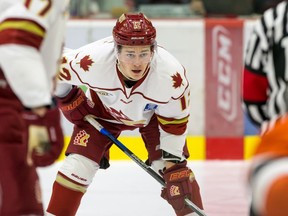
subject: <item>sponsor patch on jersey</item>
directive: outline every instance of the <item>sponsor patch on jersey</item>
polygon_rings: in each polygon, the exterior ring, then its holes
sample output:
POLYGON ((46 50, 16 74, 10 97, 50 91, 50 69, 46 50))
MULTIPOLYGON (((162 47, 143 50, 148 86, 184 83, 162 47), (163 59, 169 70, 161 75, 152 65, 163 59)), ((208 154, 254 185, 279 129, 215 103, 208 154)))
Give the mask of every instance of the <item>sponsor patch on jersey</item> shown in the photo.
POLYGON ((96 90, 97 94, 104 96, 111 96, 113 95, 109 93, 104 91, 97 91, 96 90))
POLYGON ((153 110, 155 110, 158 106, 159 105, 151 104, 146 104, 145 109, 144 107, 144 111, 153 110))

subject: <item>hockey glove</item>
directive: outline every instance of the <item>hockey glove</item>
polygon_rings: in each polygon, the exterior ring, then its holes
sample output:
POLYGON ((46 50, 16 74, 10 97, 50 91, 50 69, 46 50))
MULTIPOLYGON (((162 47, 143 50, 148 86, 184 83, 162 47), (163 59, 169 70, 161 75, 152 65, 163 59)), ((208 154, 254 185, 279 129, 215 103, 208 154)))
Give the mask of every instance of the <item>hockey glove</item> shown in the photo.
POLYGON ((177 215, 178 216, 183 216, 193 212, 189 207, 187 207, 184 200, 186 197, 194 202, 198 207, 203 208, 201 198, 199 191, 198 185, 195 179, 193 172, 186 166, 187 162, 186 161, 176 164, 169 168, 163 171, 163 176, 166 183, 166 187, 162 189, 161 197, 168 201, 168 202, 174 209, 177 215), (196 201, 191 198, 196 198, 196 201))
POLYGON ((64 145, 64 138, 62 128, 61 129, 60 113, 59 109, 56 107, 48 110, 42 117, 36 114, 31 111, 25 111, 22 115, 26 125, 28 136, 27 143, 28 141, 28 153, 27 160, 29 165, 33 165, 41 167, 50 165, 56 161, 61 153, 64 145))
POLYGON ((84 117, 89 114, 93 114, 94 103, 86 97, 85 93, 79 88, 78 87, 74 87, 69 93, 68 95, 63 98, 61 98, 57 97, 57 100, 59 107, 66 118, 68 120, 72 123, 79 126, 84 123, 85 123, 84 117))

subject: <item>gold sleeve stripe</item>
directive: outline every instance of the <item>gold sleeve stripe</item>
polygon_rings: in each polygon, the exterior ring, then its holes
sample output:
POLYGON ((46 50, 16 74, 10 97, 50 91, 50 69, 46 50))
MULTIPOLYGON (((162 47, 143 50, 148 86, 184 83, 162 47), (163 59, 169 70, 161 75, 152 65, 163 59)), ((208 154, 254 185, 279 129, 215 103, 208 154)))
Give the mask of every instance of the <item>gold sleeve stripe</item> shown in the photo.
POLYGON ((62 176, 58 174, 56 178, 56 182, 57 182, 63 186, 64 186, 75 191, 79 191, 83 193, 85 193, 87 189, 87 187, 76 184, 66 179, 62 176))
POLYGON ((188 116, 184 118, 180 119, 170 119, 166 118, 168 119, 165 118, 165 119, 159 116, 157 116, 158 120, 162 125, 175 124, 180 124, 187 123, 188 121, 189 116, 188 118, 188 116))
POLYGON ((33 21, 25 20, 6 20, 0 24, 0 31, 11 29, 17 30, 21 30, 29 32, 34 34, 43 38, 45 35, 45 29, 44 29, 36 23, 31 22, 33 21))

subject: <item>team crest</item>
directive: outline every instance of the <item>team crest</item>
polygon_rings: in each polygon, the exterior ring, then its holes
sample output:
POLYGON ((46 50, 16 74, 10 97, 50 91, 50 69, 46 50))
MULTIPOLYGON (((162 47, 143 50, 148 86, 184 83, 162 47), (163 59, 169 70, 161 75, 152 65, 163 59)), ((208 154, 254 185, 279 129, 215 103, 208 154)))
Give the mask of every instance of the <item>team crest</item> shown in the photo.
POLYGON ((88 140, 90 136, 85 130, 81 130, 83 131, 79 131, 75 137, 73 143, 75 145, 77 145, 85 147, 87 146, 88 140))
POLYGON ((170 192, 170 196, 172 197, 180 195, 180 191, 179 186, 173 185, 170 187, 170 191, 168 192, 170 192))
POLYGON ((183 80, 181 76, 177 71, 176 74, 172 76, 171 75, 173 82, 173 86, 175 89, 181 87, 179 86, 183 85, 183 80))
POLYGON ((82 68, 85 72, 89 71, 89 69, 92 65, 94 62, 90 57, 91 56, 87 55, 81 59, 80 62, 80 68, 82 68))

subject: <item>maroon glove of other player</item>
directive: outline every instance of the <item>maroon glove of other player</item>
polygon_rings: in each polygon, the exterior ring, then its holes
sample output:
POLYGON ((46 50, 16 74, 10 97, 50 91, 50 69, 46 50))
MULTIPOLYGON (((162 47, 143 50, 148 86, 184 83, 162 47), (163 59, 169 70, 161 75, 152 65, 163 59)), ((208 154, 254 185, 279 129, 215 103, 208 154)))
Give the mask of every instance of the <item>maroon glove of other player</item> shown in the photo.
POLYGON ((74 87, 69 93, 68 95, 62 98, 57 97, 57 101, 60 108, 64 116, 72 123, 79 126, 80 125, 86 122, 84 119, 85 116, 93 113, 94 103, 86 97, 85 93, 79 88, 78 87, 74 87))
POLYGON ((177 215, 178 216, 183 216, 193 212, 193 210, 186 205, 184 200, 186 197, 189 199, 201 209, 203 208, 199 187, 192 171, 186 166, 187 162, 185 161, 181 163, 176 164, 168 169, 164 170, 163 176, 166 183, 166 188, 162 189, 161 197, 168 201, 168 203, 172 205, 177 215))
POLYGON ((26 125, 28 136, 27 142, 28 142, 27 149, 28 147, 28 157, 27 155, 28 164, 38 166, 46 166, 50 165, 55 162, 58 158, 63 148, 64 144, 64 138, 62 128, 61 129, 60 112, 57 107, 55 108, 48 109, 46 113, 41 117, 31 111, 25 111, 22 115, 26 125))

